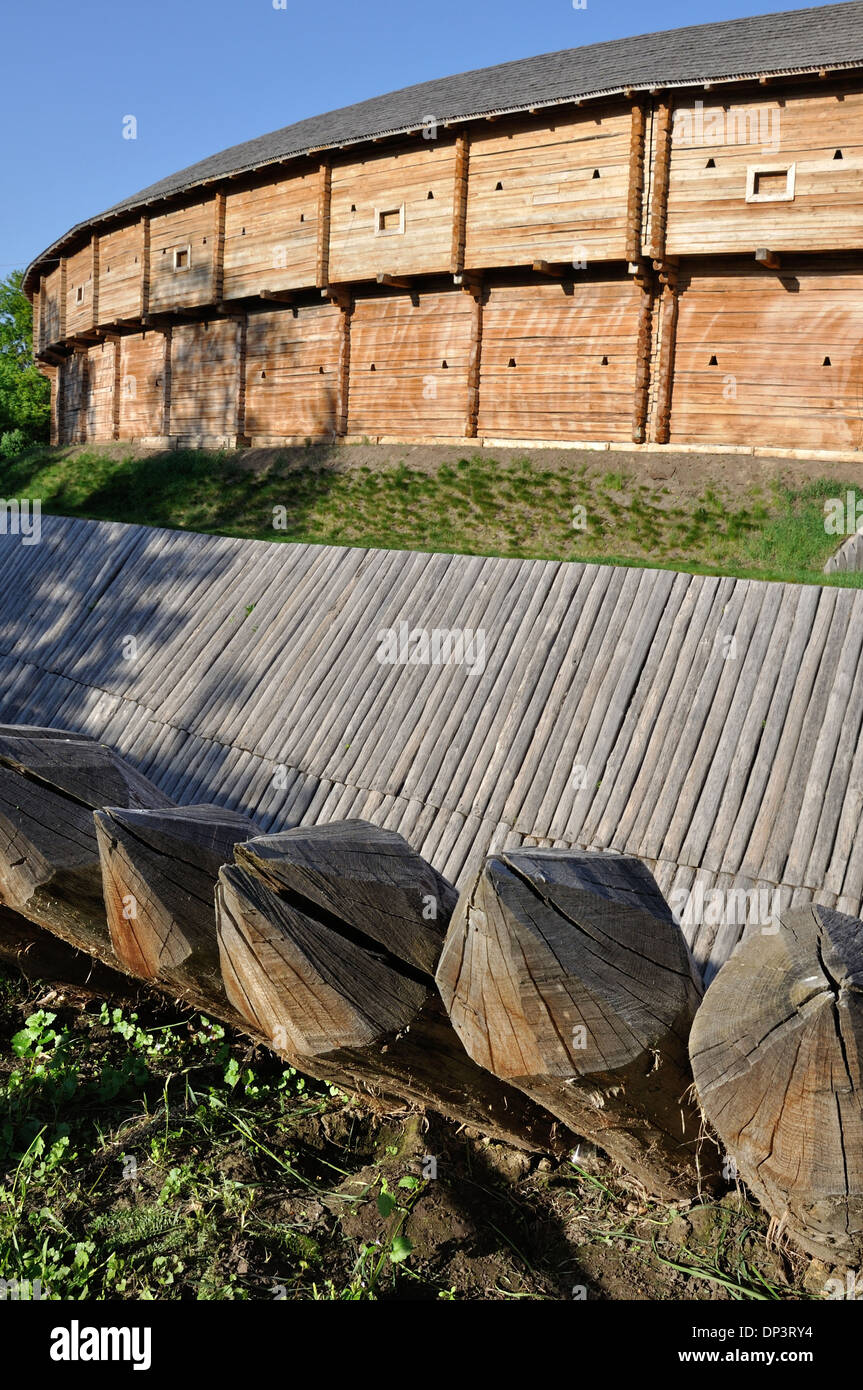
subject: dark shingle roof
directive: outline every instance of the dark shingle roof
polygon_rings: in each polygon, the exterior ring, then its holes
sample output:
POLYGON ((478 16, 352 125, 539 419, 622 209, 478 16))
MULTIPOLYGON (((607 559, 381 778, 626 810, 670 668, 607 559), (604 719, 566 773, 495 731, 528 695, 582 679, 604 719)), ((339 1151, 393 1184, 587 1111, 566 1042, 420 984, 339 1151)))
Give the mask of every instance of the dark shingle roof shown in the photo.
POLYGON ((611 41, 519 60, 423 83, 302 121, 220 152, 161 180, 71 230, 32 263, 27 275, 71 236, 92 223, 206 182, 318 150, 419 128, 430 115, 440 123, 520 110, 580 98, 598 97, 632 89, 693 85, 705 81, 863 65, 863 0, 848 0, 839 4, 700 25, 611 41))

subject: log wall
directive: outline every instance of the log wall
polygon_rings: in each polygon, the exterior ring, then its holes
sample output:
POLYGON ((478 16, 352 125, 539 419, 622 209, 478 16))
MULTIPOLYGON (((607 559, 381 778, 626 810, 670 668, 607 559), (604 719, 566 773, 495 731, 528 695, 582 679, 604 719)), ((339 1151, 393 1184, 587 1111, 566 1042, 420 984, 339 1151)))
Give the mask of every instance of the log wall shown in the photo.
POLYGON ((101 237, 99 249, 99 290, 98 303, 100 323, 111 323, 120 319, 138 317, 143 311, 142 297, 144 242, 141 223, 137 222, 101 237))
POLYGON ((162 434, 165 387, 166 353, 166 340, 162 333, 152 331, 123 337, 120 341, 120 377, 119 432, 122 438, 156 437, 162 434))
POLYGON ((470 139, 465 265, 469 268, 529 264, 538 259, 567 264, 624 258, 626 250, 626 218, 629 182, 631 112, 614 110, 607 113, 581 116, 524 130, 522 121, 492 126, 493 134, 470 139))
POLYGON ((339 408, 340 323, 342 311, 336 305, 319 305, 249 315, 246 338, 245 395, 246 432, 251 436, 328 438, 336 434, 339 408))
POLYGON ((329 244, 329 279, 334 282, 374 278, 379 272, 398 275, 435 273, 447 268, 451 249, 456 151, 454 145, 417 141, 392 153, 339 162, 332 169, 329 244))
POLYGON ((562 438, 627 440, 631 438, 636 352, 642 292, 632 280, 579 284, 565 293, 557 283, 492 288, 484 307, 479 399, 479 435, 531 439, 562 438))
POLYGON ((239 325, 233 320, 183 325, 173 330, 171 356, 170 433, 182 440, 236 435, 238 423, 238 392, 240 332, 239 325))
POLYGON ((223 295, 226 300, 257 294, 262 290, 277 290, 315 285, 319 178, 318 173, 308 173, 259 187, 228 194, 225 201, 225 221, 223 295))
POLYGON ((351 340, 348 433, 352 435, 465 435, 468 407, 468 374, 475 306, 470 296, 450 290, 415 296, 391 295, 358 300, 350 321, 351 340))
POLYGON ((728 263, 698 269, 680 280, 671 416, 671 442, 688 443, 711 441, 738 444, 774 444, 819 448, 828 440, 834 449, 863 449, 863 267, 849 264, 829 266, 790 263, 780 273, 728 263))
POLYGON ((87 382, 85 412, 87 440, 106 441, 113 438, 114 383, 116 342, 107 341, 88 349, 87 354, 87 382))
MULTIPOLYGON (((437 128, 322 153, 116 219, 103 230, 79 232, 33 286, 36 345, 46 364, 112 333, 157 333, 140 358, 144 394, 116 402, 113 425, 120 438, 170 434, 189 440, 359 437, 512 439, 860 449, 863 417, 860 287, 863 270, 863 90, 856 76, 749 84, 725 94, 706 88, 584 103, 437 128), (172 396, 166 362, 174 356, 177 381, 172 396), (173 353, 163 340, 174 326, 173 353)), ((105 414, 84 374, 67 360, 56 381, 58 438, 104 438, 105 414)), ((124 363, 140 350, 120 348, 119 371, 137 377, 124 363)))

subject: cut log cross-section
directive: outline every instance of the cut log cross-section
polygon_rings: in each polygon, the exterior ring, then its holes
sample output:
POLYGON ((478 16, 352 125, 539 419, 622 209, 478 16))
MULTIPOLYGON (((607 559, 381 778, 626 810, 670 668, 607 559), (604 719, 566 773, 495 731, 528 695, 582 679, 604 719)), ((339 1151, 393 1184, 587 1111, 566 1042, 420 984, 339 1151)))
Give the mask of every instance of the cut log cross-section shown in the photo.
POLYGON ((101 806, 162 807, 174 804, 162 792, 107 747, 85 737, 51 729, 0 725, 0 899, 5 905, 111 966, 116 966, 105 912, 93 811, 101 806))
POLYGON ((424 1105, 530 1150, 561 1149, 566 1143, 552 1117, 471 1061, 456 1037, 434 987, 433 972, 457 893, 398 835, 361 822, 345 822, 261 837, 236 848, 237 864, 222 869, 217 890, 217 916, 223 976, 229 998, 255 1031, 300 1069, 350 1089, 424 1105))
POLYGON ((863 922, 813 904, 785 910, 772 930, 754 934, 741 943, 710 985, 691 1031, 690 1048, 698 1095, 705 1112, 737 1166, 738 1174, 791 1238, 813 1257, 858 1268, 863 1261, 863 1080, 863 922))
POLYGON ((702 993, 684 939, 647 868, 636 859, 566 850, 525 850, 490 857, 458 904, 437 971, 438 985, 456 1030, 473 1060, 531 1096, 577 1133, 597 1144, 656 1195, 665 1199, 691 1195, 713 1178, 716 1151, 699 1143, 700 1119, 690 1094, 692 1081, 687 1054, 688 1032, 702 993))
POLYGON ((229 1006, 222 981, 216 934, 214 891, 220 867, 231 861, 236 843, 257 835, 258 827, 243 815, 210 804, 145 810, 110 807, 94 813, 102 872, 105 908, 115 955, 126 970, 140 978, 167 986, 193 1005, 241 1022, 229 1006))

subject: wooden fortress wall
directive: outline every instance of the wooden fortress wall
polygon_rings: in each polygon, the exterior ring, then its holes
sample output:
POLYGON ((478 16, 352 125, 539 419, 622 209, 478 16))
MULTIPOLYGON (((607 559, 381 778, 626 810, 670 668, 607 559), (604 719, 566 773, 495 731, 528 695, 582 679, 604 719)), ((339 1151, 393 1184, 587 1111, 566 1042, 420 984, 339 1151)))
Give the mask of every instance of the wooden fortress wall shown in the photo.
POLYGON ((712 444, 853 450, 863 447, 863 98, 859 77, 680 91, 561 107, 358 145, 220 183, 85 231, 32 284, 36 356, 52 381, 54 442, 121 439, 238 443, 341 438, 454 439, 712 444))

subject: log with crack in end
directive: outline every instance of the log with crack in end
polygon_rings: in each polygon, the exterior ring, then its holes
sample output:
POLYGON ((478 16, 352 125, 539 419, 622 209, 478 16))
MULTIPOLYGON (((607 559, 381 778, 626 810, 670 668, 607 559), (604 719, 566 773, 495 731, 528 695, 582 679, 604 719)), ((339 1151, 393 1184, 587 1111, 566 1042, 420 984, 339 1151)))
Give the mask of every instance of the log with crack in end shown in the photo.
POLYGON ((243 1021, 229 1003, 223 986, 216 935, 214 892, 220 867, 231 861, 236 843, 258 835, 258 827, 246 816, 211 804, 149 809, 107 807, 94 813, 108 924, 114 951, 121 965, 133 975, 164 987, 177 997, 242 1028, 243 1021))
POLYGON ((16 725, 0 725, 0 902, 116 969, 102 894, 102 882, 93 811, 103 806, 164 807, 174 803, 112 750, 84 736, 58 730, 16 725))
POLYGON ((222 869, 217 890, 217 920, 223 975, 229 999, 252 1027, 297 1068, 346 1088, 421 1104, 525 1149, 561 1152, 574 1142, 545 1111, 471 1061, 452 1029, 434 985, 433 972, 457 895, 455 890, 397 834, 357 821, 292 830, 236 846, 236 864, 222 869))
POLYGON ((665 1200, 690 1196, 716 1179, 716 1151, 712 1143, 702 1144, 687 1052, 688 1033, 701 997, 701 987, 683 936, 648 869, 637 859, 601 853, 537 849, 491 855, 459 901, 438 967, 437 981, 454 1027, 473 1060, 545 1106, 573 1131, 595 1143, 654 1194, 665 1200))
POLYGON ((809 1254, 830 1263, 858 1268, 863 1262, 863 1122, 861 1064, 863 1049, 863 922, 818 905, 787 908, 769 928, 754 932, 740 943, 709 986, 691 1032, 690 1049, 697 1090, 703 1109, 737 1167, 739 1176, 793 1240, 809 1254))

